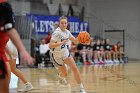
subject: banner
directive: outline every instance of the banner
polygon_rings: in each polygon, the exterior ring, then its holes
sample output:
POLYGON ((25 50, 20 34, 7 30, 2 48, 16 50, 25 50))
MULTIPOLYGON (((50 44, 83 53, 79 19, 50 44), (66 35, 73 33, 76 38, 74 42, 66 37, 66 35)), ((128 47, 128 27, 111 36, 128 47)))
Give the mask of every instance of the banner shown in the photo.
MULTIPOLYGON (((36 33, 37 32, 39 34, 46 34, 50 31, 54 31, 55 29, 54 25, 59 23, 58 22, 60 16, 48 16, 36 15, 28 14, 27 16, 31 18, 32 22, 32 26, 36 33)), ((77 17, 68 17, 68 20, 70 28, 71 33, 76 35, 77 34, 81 31, 88 31, 89 33, 89 26, 88 22, 81 22, 79 18, 77 17)))

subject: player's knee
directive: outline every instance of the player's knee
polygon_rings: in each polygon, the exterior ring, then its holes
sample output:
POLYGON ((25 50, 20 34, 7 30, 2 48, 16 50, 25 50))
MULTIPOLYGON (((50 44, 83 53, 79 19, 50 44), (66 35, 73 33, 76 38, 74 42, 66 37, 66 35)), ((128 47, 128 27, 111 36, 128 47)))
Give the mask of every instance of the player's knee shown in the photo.
POLYGON ((77 66, 76 68, 75 66, 71 68, 74 72, 78 71, 77 66))
POLYGON ((15 73, 16 72, 16 68, 11 68, 11 72, 15 73))
POLYGON ((66 72, 64 72, 60 74, 64 77, 65 77, 69 74, 66 72))
POLYGON ((66 73, 64 73, 65 78, 68 74, 67 71, 66 73))

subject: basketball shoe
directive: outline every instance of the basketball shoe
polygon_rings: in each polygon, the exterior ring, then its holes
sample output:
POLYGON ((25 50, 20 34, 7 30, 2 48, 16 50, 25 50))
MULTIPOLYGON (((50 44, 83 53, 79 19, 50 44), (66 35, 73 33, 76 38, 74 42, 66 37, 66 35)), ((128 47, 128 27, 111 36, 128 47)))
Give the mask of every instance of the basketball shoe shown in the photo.
POLYGON ((23 89, 17 91, 23 92, 22 91, 26 92, 31 90, 34 89, 31 83, 27 82, 24 87, 23 89))
POLYGON ((80 93, 87 93, 84 88, 80 87, 80 93))

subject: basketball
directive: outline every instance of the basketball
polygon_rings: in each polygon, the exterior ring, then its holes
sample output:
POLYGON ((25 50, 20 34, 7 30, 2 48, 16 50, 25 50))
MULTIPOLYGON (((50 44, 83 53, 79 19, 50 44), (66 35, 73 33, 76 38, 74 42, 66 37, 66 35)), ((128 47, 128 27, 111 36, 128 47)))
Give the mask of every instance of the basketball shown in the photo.
POLYGON ((82 44, 86 44, 90 42, 90 34, 89 33, 85 31, 81 31, 78 35, 78 41, 82 44))

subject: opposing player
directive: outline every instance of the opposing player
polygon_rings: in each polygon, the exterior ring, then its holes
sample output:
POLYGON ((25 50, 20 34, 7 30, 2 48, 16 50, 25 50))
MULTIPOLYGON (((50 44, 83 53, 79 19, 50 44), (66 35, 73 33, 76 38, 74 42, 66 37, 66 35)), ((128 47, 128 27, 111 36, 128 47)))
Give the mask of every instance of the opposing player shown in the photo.
POLYGON ((6 53, 7 55, 8 61, 10 65, 11 71, 13 73, 22 80, 22 81, 25 85, 23 89, 19 90, 20 91, 28 91, 33 89, 33 88, 32 84, 28 82, 22 72, 16 68, 16 60, 18 57, 18 52, 16 48, 10 39, 9 40, 7 43, 6 53))
POLYGON ((13 15, 12 9, 9 3, 8 4, 6 0, 0 0, 0 93, 9 93, 9 86, 10 78, 11 70, 6 56, 5 51, 6 45, 10 37, 11 39, 16 46, 20 54, 20 56, 22 60, 22 61, 26 61, 30 64, 33 64, 33 60, 31 56, 29 55, 24 46, 15 28, 14 27, 13 18, 12 14, 13 15))
POLYGON ((51 50, 50 52, 52 60, 53 60, 55 66, 57 66, 59 73, 59 77, 61 78, 60 82, 65 85, 68 84, 66 80, 67 74, 68 74, 66 66, 67 64, 70 67, 74 74, 74 76, 76 80, 80 87, 80 93, 86 93, 86 92, 82 83, 80 73, 76 65, 74 60, 69 51, 67 47, 68 40, 71 40, 73 43, 78 44, 78 39, 73 36, 70 32, 70 31, 66 29, 68 25, 68 21, 66 17, 65 16, 61 16, 63 17, 60 17, 59 22, 59 27, 53 32, 49 46, 51 50))

